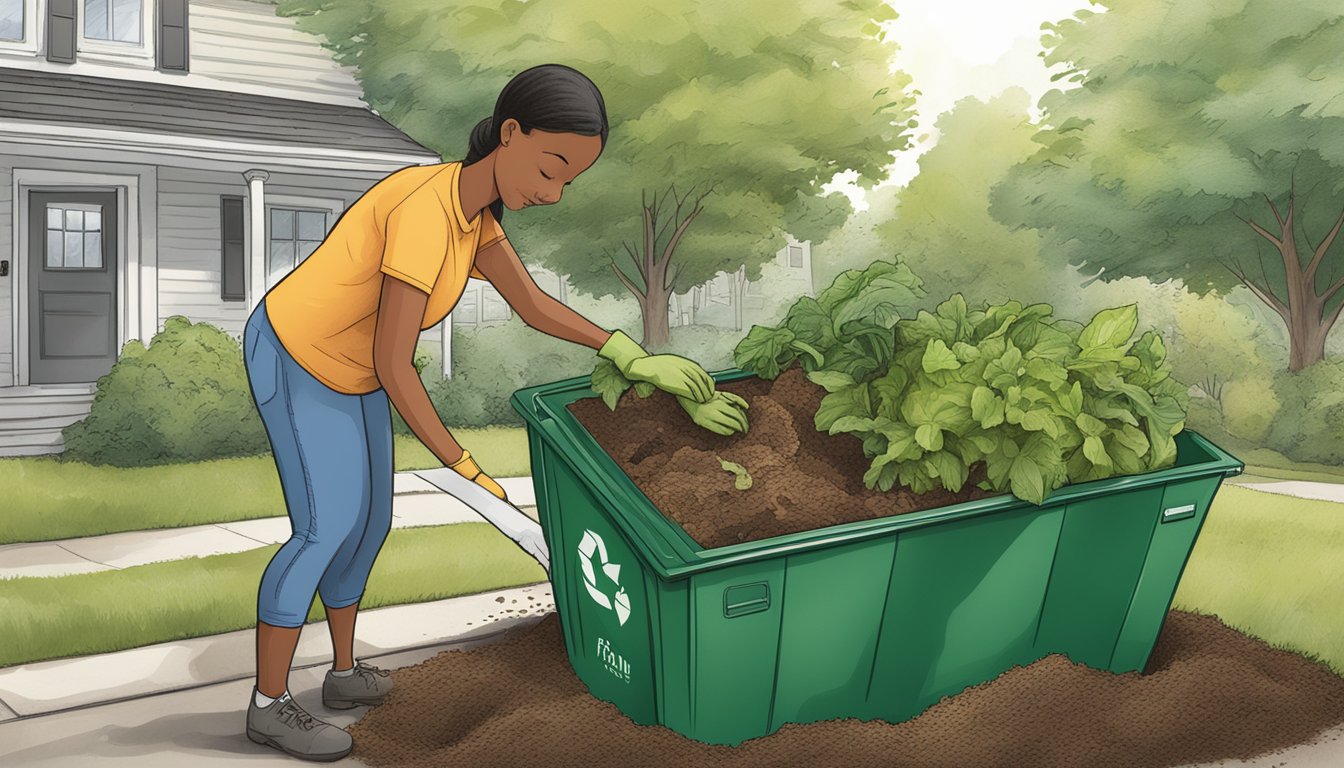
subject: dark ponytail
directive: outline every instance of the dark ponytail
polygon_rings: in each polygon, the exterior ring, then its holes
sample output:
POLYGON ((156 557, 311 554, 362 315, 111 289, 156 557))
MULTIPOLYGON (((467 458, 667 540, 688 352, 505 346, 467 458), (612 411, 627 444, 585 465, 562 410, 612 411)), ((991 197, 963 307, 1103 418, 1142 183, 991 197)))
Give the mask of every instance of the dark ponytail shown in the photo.
MULTIPOLYGON (((503 88, 496 102, 492 116, 480 121, 471 132, 468 151, 462 165, 470 165, 482 159, 496 149, 500 142, 499 126, 511 118, 517 120, 524 133, 539 129, 550 132, 574 133, 587 136, 599 135, 604 148, 608 135, 608 123, 604 100, 596 85, 578 70, 560 64, 545 64, 530 68, 514 76, 503 88)), ((503 218, 503 202, 497 199, 489 208, 497 221, 503 218)))

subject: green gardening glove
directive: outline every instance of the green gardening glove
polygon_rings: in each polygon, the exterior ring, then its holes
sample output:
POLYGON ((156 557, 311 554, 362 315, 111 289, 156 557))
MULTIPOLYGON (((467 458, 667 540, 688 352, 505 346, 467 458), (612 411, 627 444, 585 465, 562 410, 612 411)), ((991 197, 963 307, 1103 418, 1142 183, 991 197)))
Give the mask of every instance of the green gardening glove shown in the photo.
POLYGON ((598 351, 598 355, 613 362, 625 378, 631 381, 642 381, 652 384, 659 389, 678 397, 687 397, 699 403, 709 402, 715 391, 714 380, 700 365, 686 358, 669 354, 651 355, 625 333, 618 328, 598 351))
POLYGON ((716 391, 711 399, 705 403, 699 403, 688 398, 676 397, 677 401, 691 417, 694 423, 720 435, 730 435, 736 432, 746 432, 748 428, 746 410, 749 406, 742 398, 730 392, 716 391))

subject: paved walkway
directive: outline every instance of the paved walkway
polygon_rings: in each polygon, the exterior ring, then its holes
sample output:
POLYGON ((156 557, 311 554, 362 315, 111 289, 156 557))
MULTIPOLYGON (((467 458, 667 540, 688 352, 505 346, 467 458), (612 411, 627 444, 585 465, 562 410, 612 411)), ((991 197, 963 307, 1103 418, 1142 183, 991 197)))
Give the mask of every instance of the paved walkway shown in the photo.
MULTIPOLYGON (((249 630, 158 644, 110 653, 54 660, 0 668, 0 721, 8 721, 253 677, 255 670, 255 634, 249 630)), ((437 601, 360 611, 356 639, 356 657, 369 659, 399 652, 477 640, 555 610, 549 581, 528 586, 496 590, 437 601)), ((326 621, 305 625, 295 656, 294 669, 330 665, 331 651, 326 621)))
POLYGON ((1272 493, 1289 495, 1301 498, 1330 501, 1338 503, 1344 503, 1344 482, 1336 483, 1309 481, 1277 481, 1265 482, 1256 480, 1251 482, 1234 482, 1241 487, 1272 493))
MULTIPOLYGON (((254 657, 251 630, 100 655, 0 669, 0 752, 0 766, 71 768, 93 764, 139 768, 236 765, 294 767, 297 761, 249 741, 243 733, 246 701, 251 692, 254 657)), ((355 656, 392 669, 420 663, 442 651, 464 649, 495 641, 508 630, 527 626, 554 610, 549 582, 428 603, 361 611, 355 656)), ((302 705, 316 716, 345 728, 368 710, 330 711, 321 705, 320 686, 331 657, 325 621, 304 627, 289 688, 302 705)), ((335 765, 360 766, 349 758, 335 765)))
MULTIPOLYGON (((283 542, 291 536, 290 520, 283 516, 227 523, 130 532, 55 541, 0 545, 0 579, 29 576, 54 576, 122 569, 155 562, 240 552, 283 542)), ((393 528, 401 528, 485 521, 478 513, 460 501, 411 473, 398 473, 394 479, 393 528)), ((510 499, 532 518, 537 519, 532 478, 525 476, 499 479, 510 499)))

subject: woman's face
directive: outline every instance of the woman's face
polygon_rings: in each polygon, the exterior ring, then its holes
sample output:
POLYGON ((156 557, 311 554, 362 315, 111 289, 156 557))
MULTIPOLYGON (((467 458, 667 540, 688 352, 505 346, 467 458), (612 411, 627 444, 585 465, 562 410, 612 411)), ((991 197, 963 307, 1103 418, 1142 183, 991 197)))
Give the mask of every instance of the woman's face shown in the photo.
POLYGON ((548 205, 559 201, 566 186, 595 162, 602 148, 601 137, 545 131, 536 128, 525 134, 516 120, 508 119, 501 128, 501 142, 495 164, 495 175, 502 203, 510 210, 518 210, 533 205, 548 205))

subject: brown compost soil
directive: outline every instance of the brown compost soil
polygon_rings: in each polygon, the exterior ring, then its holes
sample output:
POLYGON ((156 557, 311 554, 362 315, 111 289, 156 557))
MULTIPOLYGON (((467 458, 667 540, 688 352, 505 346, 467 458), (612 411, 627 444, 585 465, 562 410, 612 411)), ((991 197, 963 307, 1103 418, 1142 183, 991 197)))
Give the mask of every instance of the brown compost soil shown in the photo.
POLYGON ((705 745, 658 726, 637 726, 612 705, 592 697, 568 664, 557 615, 507 633, 501 642, 469 650, 444 652, 422 664, 393 672, 396 689, 352 728, 356 758, 375 768, 440 766, 581 768, 687 766, 797 767, 802 766, 969 768, 1152 768, 1228 759, 1245 759, 1311 740, 1322 731, 1344 721, 1344 680, 1322 665, 1230 629, 1214 617, 1171 612, 1144 674, 1100 672, 1054 655, 943 700, 912 720, 899 724, 851 719, 785 726, 773 734, 734 747, 705 745))
POLYGON ((771 381, 751 377, 717 385, 747 400, 748 432, 723 437, 694 424, 672 396, 659 391, 640 399, 631 387, 612 411, 597 397, 576 400, 568 408, 653 504, 705 549, 858 521, 902 514, 997 495, 976 487, 984 478, 982 465, 973 466, 968 481, 957 494, 939 488, 920 495, 898 486, 886 492, 866 488, 862 478, 870 463, 858 438, 845 433, 830 435, 816 430, 813 417, 825 392, 795 366, 771 381), (742 465, 752 477, 751 488, 739 491, 734 485, 735 475, 723 469, 718 458, 742 465))

